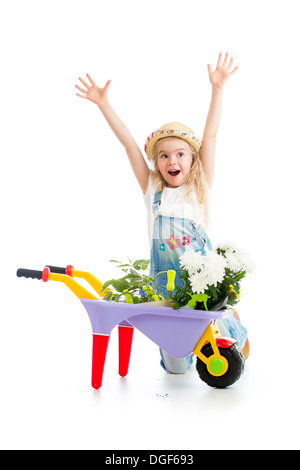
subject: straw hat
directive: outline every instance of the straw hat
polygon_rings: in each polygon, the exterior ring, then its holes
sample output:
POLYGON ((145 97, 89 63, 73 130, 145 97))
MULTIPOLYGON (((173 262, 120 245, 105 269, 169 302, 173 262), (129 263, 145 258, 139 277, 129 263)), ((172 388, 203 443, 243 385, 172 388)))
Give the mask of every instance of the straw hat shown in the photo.
POLYGON ((152 132, 148 137, 145 144, 145 151, 149 159, 149 160, 153 159, 153 154, 155 146, 158 140, 167 137, 177 137, 182 139, 189 143, 194 149, 198 154, 200 150, 202 145, 201 140, 195 136, 193 131, 182 123, 175 122, 171 122, 166 124, 162 126, 156 131, 152 132))

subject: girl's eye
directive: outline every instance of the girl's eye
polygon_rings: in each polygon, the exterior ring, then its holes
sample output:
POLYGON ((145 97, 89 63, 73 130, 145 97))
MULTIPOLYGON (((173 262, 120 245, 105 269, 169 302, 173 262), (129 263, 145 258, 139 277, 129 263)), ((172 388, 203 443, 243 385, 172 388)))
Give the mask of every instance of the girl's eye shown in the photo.
POLYGON ((169 157, 165 154, 162 154, 160 158, 164 159, 169 157))
POLYGON ((178 155, 179 157, 183 157, 185 155, 181 152, 179 152, 178 155))

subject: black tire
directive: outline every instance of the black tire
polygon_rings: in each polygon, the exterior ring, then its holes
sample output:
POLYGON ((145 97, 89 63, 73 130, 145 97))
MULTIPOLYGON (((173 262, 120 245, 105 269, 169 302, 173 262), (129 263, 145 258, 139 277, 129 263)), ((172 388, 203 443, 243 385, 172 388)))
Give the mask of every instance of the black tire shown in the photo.
MULTIPOLYGON (((212 387, 221 388, 225 388, 235 383, 241 376, 244 371, 245 360, 243 355, 241 351, 234 345, 229 348, 219 348, 220 354, 226 358, 229 366, 227 371, 224 375, 217 377, 210 374, 205 363, 203 363, 198 357, 197 359, 196 368, 198 372, 200 379, 208 385, 212 387)), ((210 344, 206 344, 202 349, 202 354, 207 357, 213 355, 213 350, 210 344)))

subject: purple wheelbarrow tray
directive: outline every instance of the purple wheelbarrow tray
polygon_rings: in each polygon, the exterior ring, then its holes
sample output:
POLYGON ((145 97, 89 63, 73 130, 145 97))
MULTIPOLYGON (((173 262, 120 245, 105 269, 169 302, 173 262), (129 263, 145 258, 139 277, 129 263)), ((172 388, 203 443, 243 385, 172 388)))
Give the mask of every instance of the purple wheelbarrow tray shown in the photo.
POLYGON ((190 354, 194 349, 208 326, 210 322, 221 318, 225 315, 225 311, 206 311, 183 308, 176 310, 170 307, 154 305, 162 302, 156 302, 145 304, 139 304, 119 303, 111 301, 84 299, 80 299, 87 312, 92 326, 93 335, 103 335, 110 336, 112 329, 117 325, 125 327, 135 327, 147 337, 173 357, 184 357, 190 354))

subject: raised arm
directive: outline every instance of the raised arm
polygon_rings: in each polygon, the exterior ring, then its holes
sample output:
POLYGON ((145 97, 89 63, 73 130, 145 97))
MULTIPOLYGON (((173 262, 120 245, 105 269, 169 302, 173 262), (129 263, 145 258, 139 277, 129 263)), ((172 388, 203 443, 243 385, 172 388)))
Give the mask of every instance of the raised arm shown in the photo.
POLYGON ((89 74, 86 74, 90 84, 86 83, 80 76, 79 79, 83 87, 76 85, 75 86, 81 93, 76 93, 80 98, 87 99, 96 104, 99 108, 112 130, 122 145, 124 146, 134 173, 143 192, 145 194, 148 186, 149 170, 148 166, 139 148, 127 127, 121 120, 108 101, 107 93, 111 81, 109 80, 103 88, 98 87, 89 74))
POLYGON ((209 78, 212 85, 212 91, 211 100, 206 122, 202 140, 201 160, 209 187, 212 187, 215 163, 216 141, 216 137, 218 130, 221 116, 223 93, 224 86, 230 76, 236 72, 237 68, 236 66, 232 71, 233 58, 229 59, 228 53, 226 53, 222 64, 222 54, 220 53, 215 71, 212 71, 211 65, 208 65, 209 78))

